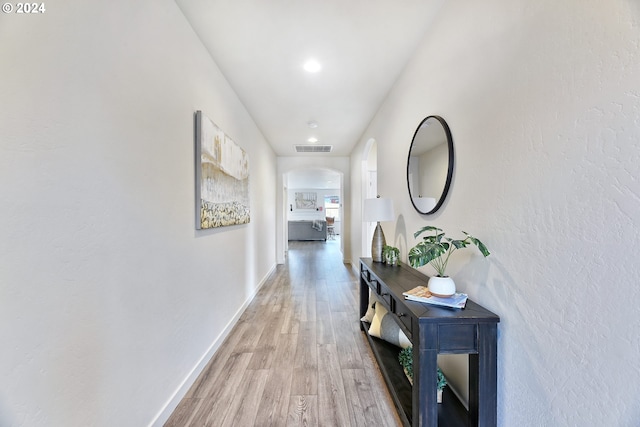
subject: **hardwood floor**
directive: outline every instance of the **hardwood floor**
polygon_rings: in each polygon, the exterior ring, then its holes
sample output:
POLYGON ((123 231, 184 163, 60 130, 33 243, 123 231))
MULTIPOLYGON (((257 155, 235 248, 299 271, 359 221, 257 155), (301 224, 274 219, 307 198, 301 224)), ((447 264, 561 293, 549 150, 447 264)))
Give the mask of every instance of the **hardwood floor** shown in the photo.
POLYGON ((290 242, 287 263, 277 267, 242 316, 237 324, 166 423, 164 427, 209 426, 328 426, 332 427, 355 426, 401 426, 396 411, 366 340, 358 326, 358 279, 342 261, 338 240, 324 242, 290 242))

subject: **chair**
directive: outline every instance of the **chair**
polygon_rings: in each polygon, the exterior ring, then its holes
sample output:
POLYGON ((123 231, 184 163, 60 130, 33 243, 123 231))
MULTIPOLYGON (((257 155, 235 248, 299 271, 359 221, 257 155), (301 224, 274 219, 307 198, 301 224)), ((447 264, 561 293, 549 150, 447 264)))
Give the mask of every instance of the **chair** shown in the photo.
POLYGON ((335 227, 334 223, 335 218, 333 217, 326 217, 327 235, 329 239, 335 239, 335 227))

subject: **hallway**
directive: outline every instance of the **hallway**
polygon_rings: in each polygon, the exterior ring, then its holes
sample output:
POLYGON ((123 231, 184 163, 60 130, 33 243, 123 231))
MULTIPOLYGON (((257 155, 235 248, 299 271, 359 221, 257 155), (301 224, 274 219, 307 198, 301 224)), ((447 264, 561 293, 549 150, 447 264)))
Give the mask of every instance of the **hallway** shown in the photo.
POLYGON ((359 328, 357 278, 342 261, 339 239, 325 242, 289 242, 288 261, 277 267, 249 306, 223 344, 167 422, 164 427, 208 426, 400 426, 395 409, 366 341, 359 328))

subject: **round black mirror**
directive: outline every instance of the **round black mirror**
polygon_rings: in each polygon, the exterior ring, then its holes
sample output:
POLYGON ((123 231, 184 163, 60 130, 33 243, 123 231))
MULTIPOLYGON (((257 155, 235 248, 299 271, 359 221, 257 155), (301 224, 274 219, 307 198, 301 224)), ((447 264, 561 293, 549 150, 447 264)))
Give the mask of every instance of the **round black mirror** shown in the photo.
POLYGON ((434 214, 442 205, 447 195, 452 179, 454 160, 453 143, 450 130, 446 122, 441 116, 427 116, 419 125, 414 134, 409 151, 407 166, 407 180, 409 195, 415 209, 422 214, 434 214))

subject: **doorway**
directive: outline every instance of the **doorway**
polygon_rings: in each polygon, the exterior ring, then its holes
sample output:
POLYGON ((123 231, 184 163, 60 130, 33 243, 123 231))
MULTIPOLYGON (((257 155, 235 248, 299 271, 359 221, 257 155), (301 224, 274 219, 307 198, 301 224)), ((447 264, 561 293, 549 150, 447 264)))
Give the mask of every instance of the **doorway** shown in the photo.
POLYGON ((327 224, 327 235, 329 240, 335 240, 339 238, 341 234, 341 226, 342 222, 340 204, 340 195, 325 195, 324 200, 324 207, 327 224))
POLYGON ((317 167, 295 167, 283 173, 283 198, 282 202, 283 210, 283 234, 285 235, 283 249, 285 258, 288 247, 289 237, 287 231, 290 225, 294 227, 300 226, 299 222, 307 222, 313 226, 317 226, 316 221, 322 221, 326 224, 327 217, 332 216, 335 222, 333 230, 335 234, 332 239, 327 233, 327 242, 339 246, 340 252, 344 254, 344 236, 348 229, 344 222, 344 173, 333 168, 317 167), (298 224, 290 224, 290 222, 298 222, 298 224))
MULTIPOLYGON (((363 152, 362 169, 362 195, 361 206, 364 206, 364 200, 368 198, 373 198, 377 197, 377 145, 376 140, 372 138, 367 143, 363 152)), ((362 245, 361 254, 365 257, 371 257, 371 243, 373 239, 373 235, 376 225, 374 222, 362 222, 362 245)))

